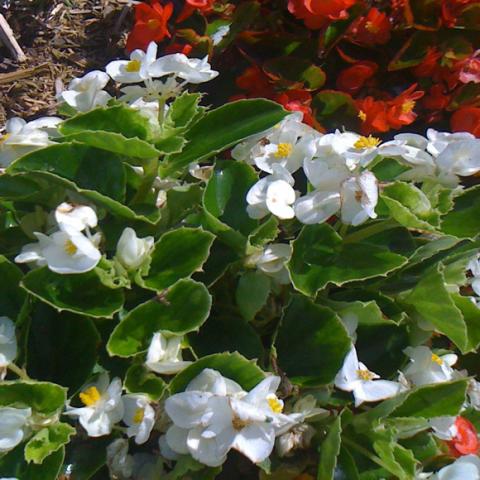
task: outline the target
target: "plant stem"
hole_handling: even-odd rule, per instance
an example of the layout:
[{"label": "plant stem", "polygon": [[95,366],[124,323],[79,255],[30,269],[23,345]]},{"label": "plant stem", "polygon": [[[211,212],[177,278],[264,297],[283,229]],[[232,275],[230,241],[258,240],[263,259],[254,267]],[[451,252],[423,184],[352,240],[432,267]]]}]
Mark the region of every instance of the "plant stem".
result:
[{"label": "plant stem", "polygon": [[381,467],[388,471],[390,470],[388,468],[380,458],[371,452],[347,437],[342,436],[342,441],[353,449]]},{"label": "plant stem", "polygon": [[10,363],[7,368],[17,375],[17,376],[23,380],[30,380],[30,378],[25,371],[16,365],[12,363]]},{"label": "plant stem", "polygon": [[394,220],[387,220],[383,221],[377,222],[358,231],[352,233],[344,238],[344,243],[355,243],[381,232],[398,227],[400,225]]},{"label": "plant stem", "polygon": [[158,173],[158,159],[152,159],[145,163],[144,167],[144,174],[142,182],[139,187],[136,193],[132,199],[131,204],[138,204],[142,202],[151,190],[154,181]]}]

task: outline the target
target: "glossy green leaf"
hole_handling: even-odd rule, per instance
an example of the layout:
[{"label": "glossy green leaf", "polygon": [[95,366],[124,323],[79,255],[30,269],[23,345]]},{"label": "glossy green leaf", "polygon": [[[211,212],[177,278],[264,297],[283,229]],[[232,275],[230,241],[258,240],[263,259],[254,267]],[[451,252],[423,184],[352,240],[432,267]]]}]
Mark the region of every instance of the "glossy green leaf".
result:
[{"label": "glossy green leaf", "polygon": [[14,320],[20,312],[21,309],[26,297],[25,292],[20,287],[20,282],[23,276],[22,271],[15,265],[7,260],[4,256],[0,255],[0,276],[3,282],[2,293],[0,296],[0,315],[6,316]]},{"label": "glossy green leaf", "polygon": [[342,427],[341,426],[341,417],[339,414],[330,426],[326,436],[319,448],[319,461],[317,473],[317,480],[333,480],[335,476],[335,470],[337,462],[337,458],[340,452]]},{"label": "glossy green leaf", "polygon": [[351,341],[343,325],[338,317],[331,309],[315,304],[306,297],[296,295],[284,312],[275,342],[279,364],[293,382],[305,385],[318,385],[331,383],[342,366],[343,361],[351,346]]},{"label": "glossy green leaf", "polygon": [[237,352],[232,353],[220,353],[204,357],[198,360],[175,376],[170,383],[170,393],[176,393],[184,391],[190,381],[192,380],[206,368],[210,368],[219,371],[222,375],[235,381],[245,389],[250,390],[266,377],[264,372],[258,367],[254,361],[248,360]]},{"label": "glossy green leaf", "polygon": [[71,181],[80,188],[95,191],[118,201],[123,202],[125,198],[125,173],[121,158],[110,152],[74,142],[53,145],[31,152],[11,164],[7,171],[13,173],[35,171],[46,172],[57,175]]},{"label": "glossy green leaf", "polygon": [[66,389],[52,383],[26,380],[24,381],[4,381],[0,383],[0,405],[5,406],[15,405],[16,406],[31,407],[34,412],[45,414],[52,414],[64,408],[66,397]]},{"label": "glossy green leaf", "polygon": [[40,466],[34,463],[26,463],[24,460],[24,450],[23,443],[9,452],[4,456],[0,458],[0,474],[6,478],[15,478],[19,480],[57,480],[65,455],[65,450],[63,446],[53,453],[45,458]]},{"label": "glossy green leaf", "polygon": [[480,230],[480,185],[466,190],[454,200],[454,208],[448,214],[443,217],[441,225],[441,230],[446,233],[461,238],[475,238]]},{"label": "glossy green leaf", "polygon": [[251,321],[266,303],[271,289],[271,279],[261,272],[252,271],[254,272],[247,272],[240,277],[236,291],[236,301],[238,308],[245,320]]},{"label": "glossy green leaf", "polygon": [[70,437],[76,433],[75,428],[65,423],[57,423],[44,428],[38,431],[27,443],[25,447],[25,460],[30,463],[41,464],[48,456],[62,448],[67,443],[70,441]]},{"label": "glossy green leaf", "polygon": [[191,124],[196,118],[200,110],[199,103],[202,97],[201,93],[190,93],[186,91],[179,95],[170,105],[165,120],[165,125],[169,128],[181,129],[183,130]]},{"label": "glossy green leaf", "polygon": [[85,316],[76,315],[66,312],[60,313],[42,303],[38,303],[34,306],[28,331],[27,346],[27,373],[32,377],[39,380],[50,381],[69,388],[70,396],[83,385],[91,374],[97,359],[97,351],[100,341],[99,335],[92,319]]},{"label": "glossy green leaf", "polygon": [[117,289],[110,289],[103,284],[94,270],[86,273],[80,274],[61,275],[51,271],[46,266],[27,273],[21,283],[22,287],[31,294],[60,311],[65,310],[75,313],[83,314],[97,318],[110,318],[123,307],[124,297],[122,290]]},{"label": "glossy green leaf", "polygon": [[224,105],[208,112],[187,132],[186,137],[188,144],[180,153],[171,156],[161,170],[162,174],[166,176],[185,167],[190,163],[194,161],[198,162],[203,161],[232,146],[249,136],[271,128],[285,117],[287,113],[279,104],[263,99],[254,99],[250,100],[241,100]]},{"label": "glossy green leaf", "polygon": [[148,274],[143,281],[145,287],[155,290],[160,291],[170,286],[180,279],[191,276],[194,272],[199,270],[208,257],[214,237],[211,233],[198,228],[188,228],[182,227],[175,230],[169,231],[162,235],[155,245],[151,257],[150,268]]},{"label": "glossy green leaf", "polygon": [[279,232],[278,226],[279,222],[275,216],[271,215],[265,221],[252,231],[248,237],[248,241],[251,246],[262,246],[266,244],[275,240]]},{"label": "glossy green leaf", "polygon": [[104,131],[118,133],[123,135],[128,138],[132,138],[137,137],[144,140],[148,139],[151,133],[151,129],[148,118],[143,115],[139,110],[129,107],[126,104],[122,103],[109,107],[104,107],[98,108],[86,113],[80,113],[72,118],[65,121],[59,127],[60,132],[64,135],[70,135],[85,131]]},{"label": "glossy green leaf", "polygon": [[108,350],[110,354],[125,357],[134,355],[147,349],[154,333],[160,331],[170,332],[180,335],[196,330],[201,326],[208,316],[211,304],[211,298],[206,288],[203,284],[190,280],[185,279],[177,282],[164,294],[139,305],[128,313],[113,331],[107,345]]},{"label": "glossy green leaf", "polygon": [[312,296],[325,287],[329,283],[340,285],[355,280],[362,280],[386,274],[404,265],[407,261],[405,257],[392,252],[385,247],[361,241],[345,244],[333,228],[325,224],[304,227],[297,239],[292,242],[293,250],[292,258],[287,265],[295,288],[304,294]]},{"label": "glossy green leaf", "polygon": [[467,350],[477,350],[480,344],[480,310],[476,304],[472,302],[471,298],[462,296],[457,294],[451,294],[451,297],[457,308],[461,311],[467,330]]},{"label": "glossy green leaf", "polygon": [[83,440],[76,435],[66,447],[66,454],[62,471],[65,475],[69,475],[72,480],[88,480],[94,477],[95,473],[101,469],[106,464],[106,449],[112,441],[111,436],[106,436],[98,438],[89,437]]},{"label": "glossy green leaf", "polygon": [[133,364],[127,371],[125,378],[124,385],[128,393],[141,393],[145,394],[153,401],[158,401],[163,394],[166,388],[165,382],[157,375],[151,372],[141,364]]},{"label": "glossy green leaf", "polygon": [[417,313],[426,320],[434,325],[438,330],[449,338],[457,345],[460,350],[464,351],[468,348],[467,341],[467,328],[461,312],[457,307],[451,297],[446,287],[444,275],[438,265],[437,268],[424,277],[420,281],[408,296],[405,301],[414,308]]},{"label": "glossy green leaf", "polygon": [[382,461],[383,465],[387,468],[390,473],[400,480],[409,480],[414,478],[417,462],[413,456],[412,452],[393,441],[393,439],[385,440],[381,439],[374,442],[373,445],[374,449]]}]

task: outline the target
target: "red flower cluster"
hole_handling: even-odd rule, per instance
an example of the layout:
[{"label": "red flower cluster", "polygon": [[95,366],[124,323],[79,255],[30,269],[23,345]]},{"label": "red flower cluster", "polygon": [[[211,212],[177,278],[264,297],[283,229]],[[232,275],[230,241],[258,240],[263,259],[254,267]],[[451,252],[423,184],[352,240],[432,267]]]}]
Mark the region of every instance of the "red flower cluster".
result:
[{"label": "red flower cluster", "polygon": [[366,135],[376,132],[386,132],[392,129],[398,129],[405,125],[409,125],[416,119],[417,115],[414,111],[416,101],[424,95],[423,91],[416,90],[417,85],[414,84],[395,98],[387,100],[377,100],[370,96],[356,101],[356,105],[358,109],[358,117],[361,122],[361,132]]},{"label": "red flower cluster", "polygon": [[289,0],[288,5],[288,10],[297,18],[303,20],[307,28],[316,29],[320,28],[328,22],[334,20],[344,19],[348,17],[348,13],[347,10],[355,4],[357,0]]},{"label": "red flower cluster", "polygon": [[185,4],[182,11],[179,15],[177,19],[177,23],[179,23],[191,16],[195,10],[198,10],[204,14],[210,12],[215,1],[216,0],[185,0]]},{"label": "red flower cluster", "polygon": [[159,0],[150,0],[150,5],[143,3],[135,4],[135,24],[127,39],[126,49],[129,51],[136,49],[146,50],[150,42],[160,42],[166,37],[170,37],[167,24],[173,12],[173,3],[168,3],[164,6],[160,4]]},{"label": "red flower cluster", "polygon": [[480,107],[466,106],[459,109],[452,115],[451,120],[451,127],[453,131],[457,132],[464,131],[469,132],[476,136],[476,137],[480,138]]},{"label": "red flower cluster", "polygon": [[476,429],[472,423],[463,417],[458,416],[455,422],[455,426],[457,430],[457,434],[452,440],[447,442],[451,454],[456,457],[459,457],[463,455],[476,454],[478,453],[480,445]]},{"label": "red flower cluster", "polygon": [[352,41],[361,44],[369,45],[386,44],[390,39],[391,25],[387,15],[381,12],[376,8],[371,8],[367,14],[367,15],[361,17],[352,24],[349,35]]}]

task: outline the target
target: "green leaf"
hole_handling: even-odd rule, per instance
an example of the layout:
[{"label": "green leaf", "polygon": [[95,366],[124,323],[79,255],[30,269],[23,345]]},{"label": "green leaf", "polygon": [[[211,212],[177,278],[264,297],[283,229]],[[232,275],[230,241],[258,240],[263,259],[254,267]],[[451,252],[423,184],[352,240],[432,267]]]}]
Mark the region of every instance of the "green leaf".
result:
[{"label": "green leaf", "polygon": [[28,330],[26,367],[29,375],[35,379],[53,382],[69,388],[70,396],[84,384],[92,372],[97,359],[97,350],[100,338],[92,318],[68,313],[59,313],[45,304],[40,303],[35,305],[32,313],[30,325]]},{"label": "green leaf", "polygon": [[446,288],[444,275],[440,268],[441,266],[437,265],[435,270],[424,276],[408,296],[406,297],[405,302],[413,307],[418,314],[426,320],[431,323],[443,334],[452,340],[462,352],[466,351],[468,347],[467,342],[467,328],[461,312],[455,304]]},{"label": "green leaf", "polygon": [[108,350],[110,354],[125,357],[134,355],[147,349],[154,333],[160,331],[168,332],[180,335],[196,330],[204,323],[209,314],[211,303],[211,298],[206,288],[203,284],[190,280],[185,279],[179,281],[170,288],[165,295],[160,296],[139,305],[127,314],[113,331],[107,345]]},{"label": "green leaf", "polygon": [[370,164],[369,168],[375,175],[379,181],[384,182],[388,182],[393,181],[400,175],[410,169],[399,161],[393,158],[381,158],[378,162],[373,161],[374,165]]},{"label": "green leaf", "polygon": [[462,296],[458,294],[450,294],[450,295],[456,306],[461,311],[467,330],[467,349],[473,351],[477,350],[480,344],[480,310],[471,300],[471,298]]},{"label": "green leaf", "polygon": [[169,127],[177,129],[182,129],[182,131],[194,121],[200,109],[199,104],[202,97],[201,93],[190,93],[185,91],[172,102],[169,106],[168,112],[165,119],[165,124]]},{"label": "green leaf", "polygon": [[247,272],[240,277],[236,291],[236,301],[238,308],[245,320],[251,321],[262,308],[265,304],[269,295],[271,287],[271,279],[262,273],[253,271],[255,272]]},{"label": "green leaf", "polygon": [[360,325],[385,325],[391,322],[391,321],[387,319],[375,301],[371,301],[363,302],[359,301],[349,302],[344,302],[328,300],[321,302],[336,312],[340,318],[356,321]]},{"label": "green leaf", "polygon": [[105,465],[106,459],[106,448],[112,441],[111,435],[98,438],[88,437],[85,441],[76,435],[66,447],[66,454],[64,464],[62,471],[68,479],[68,475],[73,480],[88,480],[94,477],[95,473]]},{"label": "green leaf", "polygon": [[248,360],[237,352],[232,353],[222,353],[206,356],[198,360],[176,375],[170,383],[169,387],[172,394],[184,391],[190,381],[200,374],[204,369],[209,368],[219,371],[222,375],[235,381],[247,391],[252,389],[261,381],[265,378],[264,372],[252,361]]},{"label": "green leaf", "polygon": [[280,85],[283,84],[290,87],[295,86],[309,90],[316,90],[320,88],[325,84],[326,78],[325,72],[318,66],[313,64],[307,59],[290,56],[279,57],[271,59],[263,64],[263,68],[269,75],[274,77]]},{"label": "green leaf", "polygon": [[49,146],[32,152],[13,162],[8,169],[9,173],[39,171],[57,175],[71,181],[80,188],[94,191],[118,201],[123,202],[125,198],[125,173],[121,158],[110,152],[74,142]]},{"label": "green leaf", "polygon": [[51,271],[46,266],[27,273],[21,283],[22,287],[31,294],[60,311],[65,310],[75,313],[84,314],[96,318],[110,318],[123,307],[124,295],[121,290],[107,288],[102,282],[94,270],[81,274],[62,275]]},{"label": "green leaf", "polygon": [[24,406],[31,407],[34,412],[49,415],[63,409],[66,399],[66,389],[52,383],[46,382],[28,381],[4,381],[0,383],[0,406]]},{"label": "green leaf", "polygon": [[58,423],[39,430],[28,442],[25,447],[25,461],[37,464],[42,464],[46,457],[57,451],[70,441],[70,437],[76,433],[75,428],[65,423]]},{"label": "green leaf", "polygon": [[390,473],[400,480],[411,480],[415,475],[417,461],[415,459],[412,452],[393,441],[393,437],[388,440],[380,440],[374,441],[373,445],[374,449]]},{"label": "green leaf", "polygon": [[186,479],[193,480],[214,480],[221,471],[223,467],[207,467],[189,456],[185,455],[181,455],[177,461],[173,469],[167,474],[162,476],[162,480],[182,480]]},{"label": "green leaf", "polygon": [[325,224],[304,227],[298,237],[292,243],[293,249],[292,258],[287,265],[295,288],[306,295],[312,296],[325,287],[329,282],[339,286],[350,281],[367,279],[386,274],[404,265],[407,261],[406,257],[391,252],[388,248],[363,241],[345,244],[333,228]]},{"label": "green leaf", "polygon": [[339,414],[330,426],[327,435],[319,448],[319,461],[317,473],[317,480],[333,480],[337,463],[337,458],[340,452],[341,444],[341,435],[342,431],[341,422],[341,417]]},{"label": "green leaf", "polygon": [[232,146],[249,136],[269,129],[282,120],[288,114],[279,104],[263,99],[252,99],[250,100],[242,100],[226,104],[205,114],[185,135],[188,143],[181,153],[172,155],[161,168],[162,175],[167,176],[185,167],[190,163],[203,161]]},{"label": "green leaf", "polygon": [[435,227],[433,225],[438,223],[439,218],[438,213],[434,212],[427,196],[419,189],[413,185],[402,182],[396,182],[384,188],[381,197],[388,209],[391,216],[402,225],[408,228],[415,228],[432,231]]},{"label": "green leaf", "polygon": [[480,185],[477,185],[464,191],[462,194],[455,198],[454,207],[449,213],[442,218],[441,230],[446,233],[461,238],[475,238],[480,230]]},{"label": "green leaf", "polygon": [[65,454],[65,450],[63,446],[59,449],[44,459],[41,465],[33,463],[26,463],[24,460],[24,449],[22,444],[0,458],[0,472],[3,476],[13,478],[20,480],[56,480],[63,462]]},{"label": "green leaf", "polygon": [[[160,157],[161,152],[148,142],[135,138],[128,138],[121,134],[117,133],[98,130],[85,130],[62,137],[62,141],[69,142],[78,142],[100,149],[136,159],[148,159]],[[142,163],[137,160],[131,163],[137,164]]]},{"label": "green leaf", "polygon": [[183,227],[175,230],[168,231],[157,241],[151,256],[150,268],[147,276],[143,280],[143,286],[155,290],[160,291],[170,286],[180,279],[191,276],[194,272],[199,270],[208,257],[214,237],[210,232],[205,231],[200,228],[187,228]]},{"label": "green leaf", "polygon": [[81,113],[72,118],[61,123],[58,130],[64,135],[70,135],[85,131],[104,131],[118,133],[130,138],[137,137],[146,141],[150,136],[150,131],[149,120],[137,110],[122,103],[109,107],[98,108],[86,113]]},{"label": "green leaf", "polygon": [[343,361],[351,346],[351,341],[343,325],[335,313],[328,308],[315,304],[306,297],[296,295],[284,312],[275,342],[279,364],[293,382],[305,385],[318,385],[331,383],[342,366]]},{"label": "green leaf", "polygon": [[163,380],[140,364],[134,364],[128,369],[125,377],[124,386],[128,393],[142,393],[147,395],[153,401],[157,401],[161,398],[167,386]]},{"label": "green leaf", "polygon": [[249,245],[254,246],[263,246],[267,243],[274,241],[276,239],[279,232],[278,225],[279,223],[275,216],[271,215],[268,219],[251,232],[248,237],[248,241]]},{"label": "green leaf", "polygon": [[20,282],[23,276],[22,271],[15,265],[7,260],[4,256],[0,255],[0,276],[3,282],[2,289],[2,293],[0,296],[0,315],[10,317],[13,321],[18,316],[25,301],[26,295],[24,291],[20,287]]}]

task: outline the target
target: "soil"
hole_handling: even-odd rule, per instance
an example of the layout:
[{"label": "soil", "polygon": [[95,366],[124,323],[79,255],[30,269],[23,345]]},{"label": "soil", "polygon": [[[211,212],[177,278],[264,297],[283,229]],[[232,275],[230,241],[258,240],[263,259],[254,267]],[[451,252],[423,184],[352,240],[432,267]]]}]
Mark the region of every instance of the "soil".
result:
[{"label": "soil", "polygon": [[132,21],[131,0],[0,0],[0,12],[4,15],[13,31],[16,39],[28,59],[21,63],[15,61],[9,51],[0,44],[0,132],[7,118],[19,116],[27,120],[43,115],[55,114],[56,107],[55,94],[75,76],[80,76],[90,70],[103,67],[112,59],[125,56],[124,48],[126,35],[130,29]]}]

